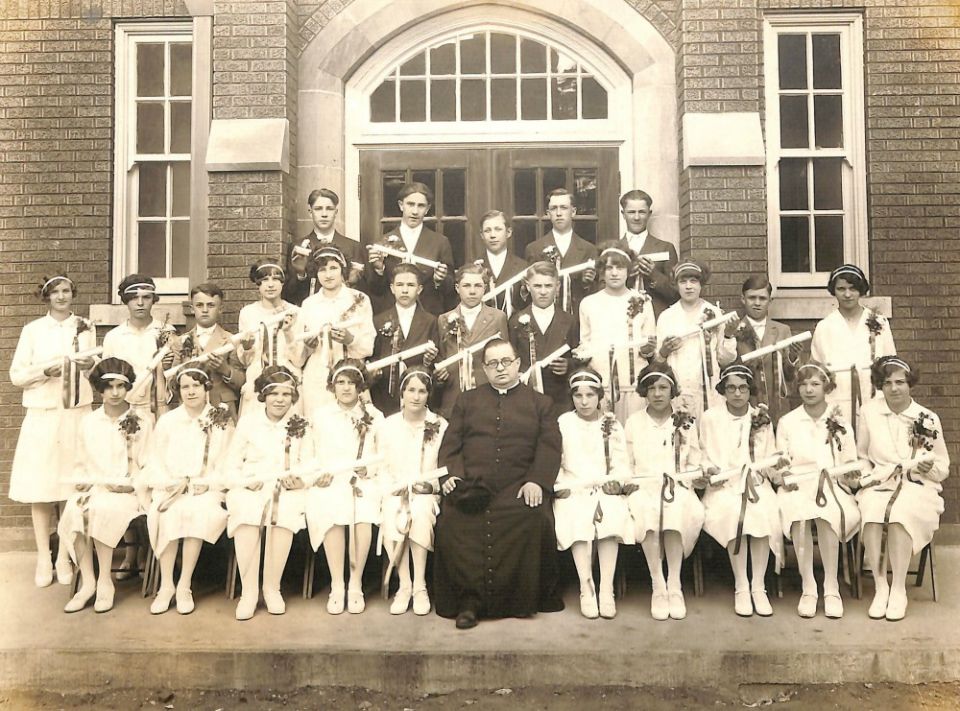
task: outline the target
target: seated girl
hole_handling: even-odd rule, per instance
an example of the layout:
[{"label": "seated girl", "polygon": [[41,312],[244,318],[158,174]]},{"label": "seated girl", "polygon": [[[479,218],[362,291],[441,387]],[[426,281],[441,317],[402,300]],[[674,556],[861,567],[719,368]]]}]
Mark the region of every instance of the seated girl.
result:
[{"label": "seated girl", "polygon": [[[556,481],[553,507],[558,548],[571,551],[580,581],[580,610],[585,617],[612,619],[616,614],[613,584],[620,543],[634,544],[634,531],[626,500],[622,495],[623,483],[631,478],[624,431],[612,412],[602,413],[599,408],[604,392],[601,376],[591,368],[583,368],[570,375],[569,385],[575,410],[561,415],[558,422],[563,441],[561,467]],[[600,568],[599,601],[592,574],[594,541],[597,548]]]}]

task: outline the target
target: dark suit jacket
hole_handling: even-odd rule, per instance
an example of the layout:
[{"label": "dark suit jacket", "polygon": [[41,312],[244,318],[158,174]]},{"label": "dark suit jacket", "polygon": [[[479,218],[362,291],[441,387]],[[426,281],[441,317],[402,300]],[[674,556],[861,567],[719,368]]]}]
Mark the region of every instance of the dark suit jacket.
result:
[{"label": "dark suit jacket", "polygon": [[[431,340],[439,346],[439,338],[437,328],[437,319],[418,305],[415,311],[409,332],[404,339],[401,330],[398,346],[400,351],[415,347]],[[375,378],[370,387],[371,398],[374,405],[386,416],[399,412],[399,387],[395,396],[389,394],[389,374],[385,369]],[[370,360],[376,360],[392,355],[392,339],[381,333],[385,324],[391,321],[395,329],[400,330],[398,314],[395,305],[387,310],[374,316],[374,327],[377,333],[374,343],[374,350]],[[423,365],[423,354],[404,362],[406,366]],[[398,369],[395,383],[399,386],[399,369]]]},{"label": "dark suit jacket", "polygon": [[[561,268],[565,268],[578,265],[590,259],[596,259],[598,252],[596,246],[573,233],[570,246],[561,263]],[[527,245],[525,252],[525,258],[528,263],[544,260],[543,250],[549,246],[557,247],[552,230],[541,238]],[[592,292],[596,285],[592,282],[583,282],[582,273],[572,276],[572,314],[577,315],[579,311],[579,304],[583,297]]]},{"label": "dark suit jacket", "polygon": [[[781,397],[778,383],[773,370],[775,356],[769,355],[748,364],[754,374],[758,395],[750,399],[754,405],[763,402],[767,404],[772,421],[775,425],[781,416],[790,410],[789,396]],[[762,340],[757,344],[755,334],[745,315],[741,315],[741,320],[734,325],[728,325],[726,333],[736,332],[738,357],[764,346],[771,345],[792,335],[791,329],[787,325],[768,318]],[[788,351],[783,353],[784,379],[788,384],[794,379],[795,367],[789,362]],[[740,332],[741,324],[745,330]]]},{"label": "dark suit jacket", "polygon": [[[288,242],[286,247],[285,268],[286,277],[282,291],[282,298],[290,303],[300,306],[304,300],[319,289],[316,279],[317,268],[314,262],[308,256],[306,276],[300,280],[295,273],[292,265],[294,242]],[[358,242],[335,231],[332,241],[333,245],[341,250],[349,263],[353,262],[363,265],[367,262],[366,252]],[[312,230],[297,245],[309,248],[311,253],[323,245]],[[348,269],[348,285],[364,291],[364,283],[355,270]]]},{"label": "dark suit jacket", "polygon": [[[226,360],[230,370],[229,380],[225,380],[223,375],[218,372],[213,372],[212,377],[213,388],[209,393],[209,402],[215,406],[224,403],[230,410],[236,420],[240,390],[246,381],[246,369],[238,358],[236,349],[227,354]],[[202,352],[208,353],[228,343],[231,334],[217,324],[206,345]],[[181,343],[184,348],[175,359],[175,365],[185,361],[184,352],[192,343],[194,350],[199,349],[195,327],[182,336]]]},{"label": "dark suit jacket", "polygon": [[[493,275],[493,270],[488,260],[486,250],[484,250],[482,260],[484,265],[494,277],[498,285],[506,281],[527,269],[528,263],[508,250],[500,275]],[[512,304],[514,313],[528,304],[522,293],[521,283],[517,283],[511,289]],[[506,294],[502,293],[496,297],[496,303],[490,302],[483,302],[504,311]]]},{"label": "dark suit jacket", "polygon": [[[455,294],[453,286],[453,274],[455,267],[452,249],[447,238],[427,228],[423,227],[413,254],[447,264],[448,274],[438,288],[434,280],[434,268],[416,265],[423,277],[423,290],[420,297],[420,303],[430,313],[436,315],[443,313],[449,305],[455,302]],[[386,256],[384,275],[378,275],[370,265],[363,271],[375,313],[382,312],[394,304],[394,298],[389,288],[394,269],[401,261],[398,257]],[[390,236],[399,236],[399,227],[386,233],[376,244],[386,245]]]},{"label": "dark suit jacket", "polygon": [[[509,321],[510,339],[521,359],[521,372],[525,372],[531,365],[529,336],[525,328],[520,325],[519,320],[522,315],[530,316],[537,358],[541,360],[566,343],[573,349],[579,344],[579,319],[556,307],[553,318],[545,333],[541,331],[532,315],[530,306],[521,311],[515,312]],[[544,391],[554,402],[554,411],[557,416],[572,409],[572,405],[567,380],[574,367],[574,360],[569,350],[563,358],[568,362],[567,374],[562,376],[555,375],[548,367],[542,368]]]},{"label": "dark suit jacket", "polygon": [[[506,315],[501,311],[489,306],[483,305],[472,328],[463,336],[463,346],[469,346],[497,333],[506,340],[509,336]],[[457,353],[456,338],[449,334],[448,317],[460,318],[460,306],[442,315],[437,319],[439,334],[439,354],[436,361],[440,361]],[[449,367],[450,377],[442,386],[440,397],[440,412],[448,418],[460,393],[460,379],[459,368],[455,365]],[[477,386],[488,383],[482,365],[482,352],[478,351],[472,356],[475,381]]]},{"label": "dark suit jacket", "polygon": [[[651,297],[656,318],[666,308],[676,302],[680,298],[673,277],[673,270],[679,261],[676,249],[671,243],[659,239],[648,233],[644,245],[640,252],[641,255],[662,252],[668,252],[670,256],[668,262],[656,262],[652,273],[648,276],[643,278],[643,287]],[[640,274],[629,278],[629,287],[639,290]],[[629,243],[625,236],[619,241],[624,249],[629,249]]]}]

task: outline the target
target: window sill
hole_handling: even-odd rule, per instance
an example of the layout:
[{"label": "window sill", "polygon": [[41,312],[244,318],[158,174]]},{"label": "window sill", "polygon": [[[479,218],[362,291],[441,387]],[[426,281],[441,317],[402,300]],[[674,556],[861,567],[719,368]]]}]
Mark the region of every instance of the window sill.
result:
[{"label": "window sill", "polygon": [[[828,294],[820,295],[813,292],[791,293],[784,289],[777,291],[775,297],[771,303],[769,312],[772,319],[784,321],[805,320],[819,320],[825,317],[836,308],[836,300]],[[888,296],[868,296],[863,298],[861,303],[875,310],[880,314],[888,318],[892,316],[892,298]],[[821,294],[823,290],[815,290]]]},{"label": "window sill", "polygon": [[[128,317],[128,310],[124,304],[95,304],[90,307],[89,317],[96,325],[110,327],[115,326],[125,321]],[[162,322],[166,320],[173,326],[185,326],[187,322],[185,311],[190,302],[178,300],[172,301],[163,300],[154,306],[152,311],[154,318]]]}]

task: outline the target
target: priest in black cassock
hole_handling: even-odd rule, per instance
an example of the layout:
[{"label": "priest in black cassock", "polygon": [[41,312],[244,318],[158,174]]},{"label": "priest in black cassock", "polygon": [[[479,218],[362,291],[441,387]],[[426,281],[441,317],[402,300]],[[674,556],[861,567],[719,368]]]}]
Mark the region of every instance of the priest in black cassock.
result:
[{"label": "priest in black cassock", "polygon": [[455,619],[458,629],[475,627],[479,618],[526,617],[539,612],[559,611],[564,607],[557,588],[558,565],[553,516],[549,501],[560,465],[561,439],[550,398],[519,383],[520,360],[511,342],[498,338],[489,342],[483,350],[483,366],[489,382],[459,395],[440,448],[439,465],[448,467],[448,475],[442,480],[443,502],[435,533],[434,598],[438,615]]}]

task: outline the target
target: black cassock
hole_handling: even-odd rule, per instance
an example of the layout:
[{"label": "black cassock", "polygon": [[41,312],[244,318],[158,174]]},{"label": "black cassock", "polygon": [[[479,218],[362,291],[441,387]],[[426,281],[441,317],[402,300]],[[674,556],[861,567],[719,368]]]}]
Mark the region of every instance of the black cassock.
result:
[{"label": "black cassock", "polygon": [[[448,475],[463,478],[452,495],[444,497],[436,526],[433,595],[438,615],[456,617],[466,601],[475,603],[482,618],[521,617],[563,608],[557,589],[558,565],[551,495],[560,464],[561,438],[550,398],[520,384],[502,394],[488,383],[458,396],[439,453],[439,465],[448,467]],[[525,482],[535,482],[544,489],[543,504],[532,509],[516,496]]]}]

